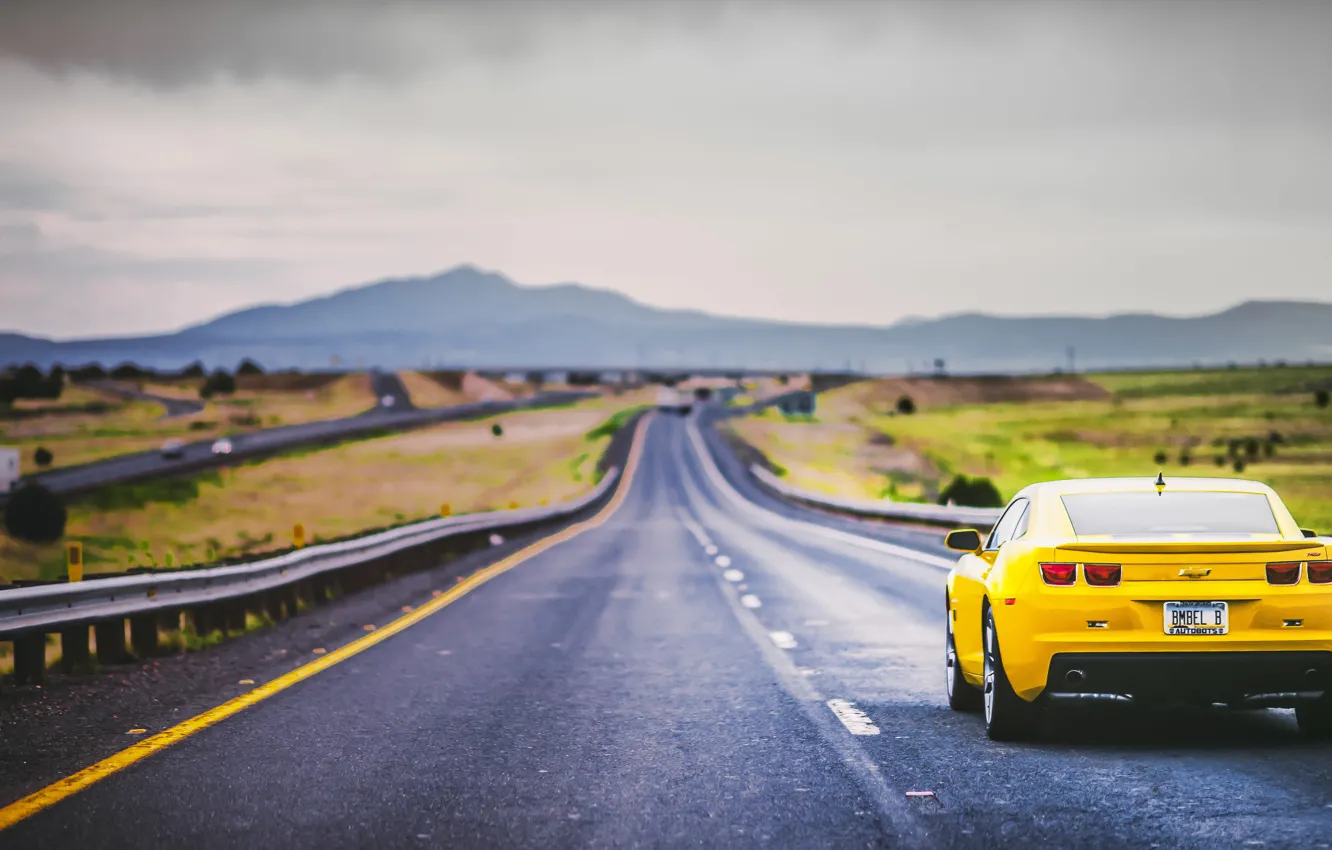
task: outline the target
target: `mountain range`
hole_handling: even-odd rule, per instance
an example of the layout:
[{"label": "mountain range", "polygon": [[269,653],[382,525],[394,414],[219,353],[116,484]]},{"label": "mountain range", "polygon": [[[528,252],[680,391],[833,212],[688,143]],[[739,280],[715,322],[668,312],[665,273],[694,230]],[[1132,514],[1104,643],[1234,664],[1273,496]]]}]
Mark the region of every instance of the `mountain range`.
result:
[{"label": "mountain range", "polygon": [[1035,372],[1069,367],[1096,369],[1219,365],[1231,362],[1332,360],[1332,303],[1251,301],[1216,314],[1181,318],[1139,313],[1099,317],[1015,317],[968,313],[881,326],[829,326],[716,316],[700,312],[651,307],[614,292],[572,284],[522,287],[501,275],[468,265],[431,276],[384,280],[299,303],[250,307],[174,333],[154,336],[58,341],[14,333],[0,334],[0,364],[77,365],[97,361],[108,367],[127,361],[159,369],[177,368],[197,360],[209,367],[231,367],[248,356],[270,369],[332,367],[530,369],[730,368],[858,370],[892,374],[927,369],[941,358],[950,372]]}]

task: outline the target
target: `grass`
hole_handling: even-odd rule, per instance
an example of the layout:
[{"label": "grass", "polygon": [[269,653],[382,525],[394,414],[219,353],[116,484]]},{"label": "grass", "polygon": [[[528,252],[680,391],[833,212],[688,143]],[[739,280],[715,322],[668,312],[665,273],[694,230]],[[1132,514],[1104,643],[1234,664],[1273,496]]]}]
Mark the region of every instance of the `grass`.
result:
[{"label": "grass", "polygon": [[[21,473],[26,475],[40,471],[33,454],[42,445],[54,454],[53,469],[125,454],[159,449],[167,439],[201,440],[273,426],[350,416],[374,406],[375,401],[367,375],[345,375],[311,389],[247,389],[244,382],[234,396],[214,397],[199,414],[163,420],[163,407],[151,402],[123,400],[80,387],[68,387],[58,402],[33,403],[21,402],[16,407],[42,409],[43,415],[11,420],[0,419],[0,445],[19,448],[21,455]],[[144,382],[143,391],[166,396],[197,399],[197,382]],[[102,411],[80,410],[97,400],[108,406]]]},{"label": "grass", "polygon": [[[912,415],[893,415],[883,407],[863,404],[864,393],[837,390],[820,397],[819,423],[787,421],[770,415],[735,423],[737,433],[791,471],[788,477],[799,486],[846,495],[931,500],[953,474],[990,476],[1005,499],[1030,482],[1063,478],[1154,475],[1240,477],[1263,481],[1276,488],[1301,524],[1325,532],[1332,531],[1332,410],[1315,406],[1312,389],[1332,377],[1332,367],[1286,367],[1265,369],[1114,374],[1089,376],[1112,392],[1110,399],[951,405],[925,408]],[[1255,459],[1239,449],[1246,466],[1239,474],[1232,468],[1231,441],[1251,441],[1259,448]],[[1266,448],[1273,434],[1280,435],[1269,458]],[[1159,451],[1167,455],[1164,464],[1155,461]]]},{"label": "grass", "polygon": [[[568,500],[596,482],[596,463],[609,439],[608,421],[624,422],[619,407],[634,406],[635,397],[593,399],[576,405],[508,414],[493,419],[443,424],[426,429],[317,448],[193,476],[110,486],[70,505],[67,540],[82,540],[88,573],[118,571],[137,566],[185,565],[254,554],[290,546],[294,523],[303,523],[308,539],[326,540],[437,515],[446,503],[454,514]],[[7,579],[55,579],[65,574],[64,547],[24,544],[0,536],[0,577]],[[492,436],[491,424],[503,423],[503,437]]]}]

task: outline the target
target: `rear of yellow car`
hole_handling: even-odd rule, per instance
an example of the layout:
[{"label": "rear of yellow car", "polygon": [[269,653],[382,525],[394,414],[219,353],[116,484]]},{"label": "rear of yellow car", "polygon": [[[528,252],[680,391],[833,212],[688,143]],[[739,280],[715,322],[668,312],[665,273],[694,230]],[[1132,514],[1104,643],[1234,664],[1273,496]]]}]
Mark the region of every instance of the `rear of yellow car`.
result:
[{"label": "rear of yellow car", "polygon": [[985,586],[996,646],[987,657],[986,688],[994,688],[994,665],[1001,681],[1019,700],[1049,705],[1092,700],[1297,708],[1303,731],[1322,737],[1332,731],[1332,555],[1326,540],[1306,538],[1274,493],[1259,483],[1191,479],[1157,489],[1148,482],[1059,482],[1031,494],[1033,532],[1001,552]]}]

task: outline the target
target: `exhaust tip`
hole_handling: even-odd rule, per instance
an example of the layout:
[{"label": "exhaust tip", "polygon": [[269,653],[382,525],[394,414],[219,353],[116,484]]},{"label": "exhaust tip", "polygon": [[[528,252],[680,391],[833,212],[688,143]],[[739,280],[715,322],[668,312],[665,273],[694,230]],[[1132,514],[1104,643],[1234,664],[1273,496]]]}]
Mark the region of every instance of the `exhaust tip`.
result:
[{"label": "exhaust tip", "polygon": [[1086,682],[1086,675],[1082,670],[1076,669],[1068,671],[1065,675],[1065,682],[1069,685],[1075,687],[1080,687]]}]

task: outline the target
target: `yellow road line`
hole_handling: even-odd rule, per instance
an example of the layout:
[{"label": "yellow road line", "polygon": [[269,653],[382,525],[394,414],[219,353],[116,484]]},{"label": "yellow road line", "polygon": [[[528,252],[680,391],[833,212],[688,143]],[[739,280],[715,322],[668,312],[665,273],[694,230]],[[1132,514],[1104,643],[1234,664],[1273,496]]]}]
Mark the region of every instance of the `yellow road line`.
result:
[{"label": "yellow road line", "polygon": [[545,538],[466,578],[439,596],[386,625],[338,649],[250,691],[135,744],[107,758],[0,809],[0,830],[6,829],[128,766],[172,745],[381,642],[440,610],[483,584],[526,561],[607,521],[621,505],[626,497],[642,452],[643,440],[649,417],[644,417],[637,429],[621,480],[608,504],[594,516]]}]

